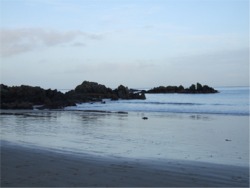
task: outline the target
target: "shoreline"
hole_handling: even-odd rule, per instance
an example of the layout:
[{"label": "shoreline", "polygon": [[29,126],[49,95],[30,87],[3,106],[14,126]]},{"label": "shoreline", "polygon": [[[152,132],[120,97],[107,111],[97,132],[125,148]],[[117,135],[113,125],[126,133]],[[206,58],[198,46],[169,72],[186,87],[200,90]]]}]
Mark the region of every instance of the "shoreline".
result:
[{"label": "shoreline", "polygon": [[167,115],[171,114],[182,115],[191,115],[218,116],[234,116],[238,117],[240,116],[249,117],[250,114],[244,114],[238,113],[240,114],[230,113],[218,113],[198,112],[185,112],[157,111],[122,111],[118,110],[114,111],[106,110],[95,110],[89,109],[91,110],[86,110],[78,109],[80,110],[74,109],[0,109],[0,115],[22,115],[26,113],[38,113],[57,112],[75,112],[90,113],[94,113],[101,114],[99,113],[114,114],[133,114],[137,113],[154,114],[163,114]]},{"label": "shoreline", "polygon": [[[47,148],[51,148],[57,150],[105,156],[112,156],[145,159],[168,159],[185,160],[229,165],[244,166],[248,166],[249,162],[249,130],[248,123],[249,117],[245,116],[231,116],[204,114],[162,113],[143,113],[141,112],[117,113],[75,111],[29,110],[8,110],[1,113],[1,124],[6,126],[1,126],[1,139],[15,143],[20,143]],[[145,121],[143,117],[149,118]]]},{"label": "shoreline", "polygon": [[84,154],[77,155],[65,153],[61,153],[45,150],[42,148],[36,149],[13,144],[4,140],[1,144],[1,187],[12,187],[21,186],[30,187],[65,186],[67,187],[78,186],[82,187],[87,186],[96,186],[100,187],[109,186],[122,187],[120,186],[132,187],[184,187],[245,187],[249,187],[249,168],[245,167],[205,163],[192,161],[170,160],[162,160],[158,161],[154,160],[132,160],[124,158],[106,158]]}]

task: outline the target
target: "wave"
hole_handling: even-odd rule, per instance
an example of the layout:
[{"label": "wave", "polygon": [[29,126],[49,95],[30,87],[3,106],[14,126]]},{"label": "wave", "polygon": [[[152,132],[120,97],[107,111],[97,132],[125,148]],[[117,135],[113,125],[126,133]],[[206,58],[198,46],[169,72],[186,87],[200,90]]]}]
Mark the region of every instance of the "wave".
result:
[{"label": "wave", "polygon": [[235,106],[232,104],[216,103],[210,103],[212,104],[206,103],[200,103],[178,102],[152,102],[136,101],[122,101],[118,103],[122,104],[120,103],[125,104],[140,104],[144,105],[142,104],[151,105],[177,105],[178,107],[178,105],[182,106],[180,105],[189,106],[196,106],[194,105],[200,106],[204,105],[219,106]]},{"label": "wave", "polygon": [[145,113],[143,112],[154,113],[171,113],[190,114],[202,114],[221,115],[226,115],[245,116],[249,116],[250,114],[250,112],[242,111],[222,111],[198,110],[193,110],[189,109],[185,110],[181,109],[159,109],[135,108],[134,109],[128,108],[122,108],[124,109],[116,108],[110,109],[96,110],[96,108],[88,108],[88,110],[85,108],[77,107],[74,107],[70,108],[65,108],[65,110],[74,111],[96,112],[100,112],[119,113],[126,113],[126,114],[130,112],[140,112]]},{"label": "wave", "polygon": [[179,104],[180,103],[172,103],[175,105],[159,105],[159,103],[156,103],[156,105],[152,105],[152,103],[147,103],[150,105],[140,104],[140,105],[133,103],[135,104],[120,104],[116,103],[116,104],[112,103],[114,104],[101,104],[97,105],[93,104],[80,104],[77,106],[65,108],[65,110],[94,111],[99,111],[120,112],[118,111],[127,112],[148,112],[152,113],[156,112],[165,113],[187,113],[206,114],[210,114],[231,115],[247,116],[250,114],[248,109],[241,109],[234,107],[227,108],[224,106],[217,107],[213,105],[201,105],[193,106],[197,104],[185,104],[182,107],[183,103]]},{"label": "wave", "polygon": [[105,104],[100,102],[94,103],[83,103],[76,106],[67,108],[66,110],[100,110],[116,112],[120,111],[133,112],[155,112],[178,113],[217,114],[230,115],[243,115],[249,116],[249,94],[248,90],[244,90],[229,89],[225,90],[220,90],[220,93],[217,95],[182,95],[170,94],[166,95],[154,94],[147,95],[147,100],[123,100],[113,101],[109,99],[105,99]]},{"label": "wave", "polygon": [[119,103],[128,104],[146,104],[151,105],[149,104],[156,105],[204,105],[206,104],[200,103],[196,103],[180,102],[152,102],[136,101],[122,101]]}]

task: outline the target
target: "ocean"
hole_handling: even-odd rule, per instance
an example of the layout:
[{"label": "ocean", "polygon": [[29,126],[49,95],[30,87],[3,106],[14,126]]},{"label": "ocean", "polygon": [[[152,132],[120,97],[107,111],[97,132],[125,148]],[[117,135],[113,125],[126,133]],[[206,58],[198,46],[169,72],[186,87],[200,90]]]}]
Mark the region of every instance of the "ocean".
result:
[{"label": "ocean", "polygon": [[189,113],[212,114],[237,115],[249,115],[249,87],[221,87],[216,89],[220,92],[213,94],[146,94],[146,100],[117,100],[119,101],[104,100],[106,104],[100,103],[87,103],[79,104],[75,107],[68,107],[64,109],[71,110],[98,110],[109,111],[142,112],[156,112],[179,113]]},{"label": "ocean", "polygon": [[[221,88],[215,88],[220,92],[215,94],[146,94],[147,100],[120,100],[116,101],[106,100],[106,104],[98,103],[89,103],[79,104],[73,107],[68,107],[63,110],[1,110],[0,129],[2,143],[8,142],[34,148],[45,148],[54,152],[62,152],[71,153],[76,155],[87,154],[104,157],[113,158],[125,158],[133,160],[142,160],[163,161],[166,159],[174,159],[244,166],[249,166],[249,87],[225,87]],[[127,113],[115,113],[121,111]],[[147,120],[141,119],[146,116]]]}]

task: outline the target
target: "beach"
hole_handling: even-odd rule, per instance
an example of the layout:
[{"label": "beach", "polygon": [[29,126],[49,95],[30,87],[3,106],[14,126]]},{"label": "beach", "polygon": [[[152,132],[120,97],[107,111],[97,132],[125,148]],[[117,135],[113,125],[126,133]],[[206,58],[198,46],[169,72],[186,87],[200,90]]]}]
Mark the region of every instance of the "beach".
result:
[{"label": "beach", "polygon": [[178,0],[120,0],[0,0],[1,13],[0,32],[0,72],[0,187],[228,187],[250,187],[250,93],[249,70],[249,0]]},{"label": "beach", "polygon": [[[249,157],[248,116],[234,116],[199,114],[137,113],[86,112],[82,111],[54,111],[10,110],[12,111],[1,111],[1,187],[44,187],[63,186],[70,187],[74,186],[81,187],[89,186],[102,187],[211,187],[249,187]],[[141,119],[148,116],[147,120]]]},{"label": "beach", "polygon": [[1,142],[1,187],[51,187],[55,186],[60,187],[71,187],[75,186],[80,187],[91,186],[100,187],[178,187],[245,187],[249,185],[248,179],[249,175],[248,168],[244,167],[206,163],[171,160],[158,161],[142,160],[135,161],[124,158],[118,159],[102,158],[89,155],[75,155],[39,149],[28,148],[11,144],[6,142]]}]

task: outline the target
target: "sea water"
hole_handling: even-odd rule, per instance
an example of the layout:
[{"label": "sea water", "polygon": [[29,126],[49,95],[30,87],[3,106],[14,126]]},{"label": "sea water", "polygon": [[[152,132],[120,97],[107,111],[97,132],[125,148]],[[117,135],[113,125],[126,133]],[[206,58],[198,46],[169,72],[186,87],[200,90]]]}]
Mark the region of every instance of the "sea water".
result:
[{"label": "sea water", "polygon": [[[216,163],[233,165],[248,166],[249,160],[249,88],[241,87],[243,88],[225,88],[219,89],[220,93],[216,94],[147,94],[147,100],[131,100],[127,101],[123,100],[113,101],[107,100],[105,104],[97,103],[89,104],[91,103],[79,104],[75,107],[69,107],[61,111],[42,110],[24,111],[20,110],[14,111],[2,111],[0,122],[1,140],[36,148],[41,147],[53,150],[59,152],[69,152],[73,154],[89,154],[104,157],[120,158],[160,160],[171,159],[185,160]],[[103,110],[103,112],[93,112],[84,110]],[[125,111],[128,113],[111,113],[109,112]],[[147,121],[141,118],[147,116]]]},{"label": "sea water", "polygon": [[159,112],[182,113],[191,113],[214,114],[247,115],[249,115],[249,87],[222,87],[220,88],[215,88],[220,92],[213,94],[146,94],[146,100],[123,100],[113,101],[106,99],[104,104],[100,102],[94,103],[85,103],[79,104],[75,107],[67,107],[66,110],[96,110],[111,111],[144,112]]}]

